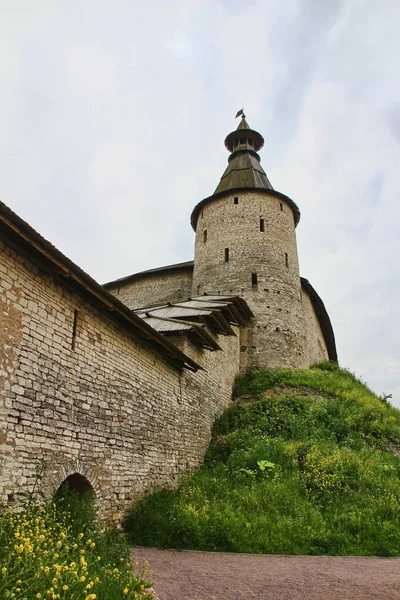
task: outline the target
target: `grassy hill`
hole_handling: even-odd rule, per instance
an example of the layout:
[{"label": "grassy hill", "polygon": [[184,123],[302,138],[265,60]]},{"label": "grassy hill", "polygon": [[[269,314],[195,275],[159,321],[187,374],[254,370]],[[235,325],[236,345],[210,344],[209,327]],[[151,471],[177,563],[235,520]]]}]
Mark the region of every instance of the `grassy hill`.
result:
[{"label": "grassy hill", "polygon": [[329,363],[323,363],[308,370],[281,370],[252,372],[238,378],[235,389],[236,403],[215,422],[211,444],[202,467],[186,479],[176,491],[164,490],[149,496],[132,510],[126,525],[134,544],[146,546],[259,553],[400,556],[400,461],[389,449],[400,443],[400,412],[375,395],[349,372]]}]

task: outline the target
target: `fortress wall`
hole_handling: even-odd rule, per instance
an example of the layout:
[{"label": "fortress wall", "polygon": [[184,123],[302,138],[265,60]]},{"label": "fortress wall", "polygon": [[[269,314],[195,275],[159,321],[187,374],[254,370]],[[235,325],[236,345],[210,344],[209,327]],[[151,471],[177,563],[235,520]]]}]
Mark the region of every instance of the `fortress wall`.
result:
[{"label": "fortress wall", "polygon": [[95,490],[102,515],[118,520],[129,504],[154,487],[174,485],[181,471],[199,465],[209,442],[211,427],[216,416],[230,404],[233,380],[238,369],[239,353],[239,337],[218,337],[223,350],[215,361],[215,353],[203,352],[204,371],[180,373],[164,361],[163,357],[124,329],[107,315],[99,312],[83,298],[56,283],[53,278],[0,242],[0,454],[0,490],[3,501],[11,500],[14,492],[32,490],[34,469],[42,458],[48,461],[43,481],[46,492],[54,491],[68,475],[78,472],[87,477]]},{"label": "fortress wall", "polygon": [[303,289],[302,293],[305,323],[305,328],[307,336],[307,361],[309,365],[312,365],[329,359],[328,351],[326,345],[323,333],[310,298],[307,292]]},{"label": "fortress wall", "polygon": [[131,309],[135,309],[169,301],[189,298],[191,294],[192,282],[192,269],[184,270],[182,269],[178,271],[168,271],[161,273],[156,273],[149,275],[145,275],[140,278],[135,279],[119,287],[107,288],[108,290]]},{"label": "fortress wall", "polygon": [[[195,361],[207,372],[213,373],[218,362],[218,369],[222,373],[227,370],[236,376],[239,372],[240,354],[240,328],[231,324],[231,326],[236,336],[213,335],[222,350],[209,351],[204,349],[193,343],[185,336],[168,336],[171,342],[187,355]],[[215,379],[215,385],[220,385],[219,381]],[[232,394],[232,387],[230,391]]]},{"label": "fortress wall", "polygon": [[[267,192],[247,191],[240,193],[236,192],[210,201],[199,214],[196,230],[195,253],[192,294],[213,293],[235,293],[244,297],[256,317],[253,326],[242,332],[242,349],[241,368],[254,367],[308,367],[309,363],[302,300],[293,212],[289,205],[279,198]],[[263,219],[264,232],[260,230],[260,219]],[[229,248],[229,261],[226,260],[225,250]],[[252,274],[257,275],[257,283],[252,282]],[[233,202],[238,196],[238,203]]]}]

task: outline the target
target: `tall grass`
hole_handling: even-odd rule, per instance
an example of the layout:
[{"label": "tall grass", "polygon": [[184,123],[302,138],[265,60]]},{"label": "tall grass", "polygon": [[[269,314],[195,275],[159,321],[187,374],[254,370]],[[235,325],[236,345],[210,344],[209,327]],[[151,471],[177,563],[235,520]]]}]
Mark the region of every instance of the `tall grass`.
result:
[{"label": "tall grass", "polygon": [[[132,541],[137,544],[153,546],[243,552],[272,553],[400,556],[400,460],[388,451],[388,443],[400,443],[400,412],[376,396],[350,373],[326,362],[309,370],[282,370],[252,372],[238,378],[235,389],[237,403],[217,420],[203,467],[185,481],[177,491],[162,491],[149,496],[145,501],[133,508],[127,523]],[[248,395],[256,397],[249,403]]]},{"label": "tall grass", "polygon": [[71,492],[49,502],[38,502],[29,498],[22,509],[0,506],[0,599],[12,598],[26,600],[44,599],[49,600],[115,600],[125,598],[133,600],[142,600],[153,597],[147,590],[148,584],[144,579],[146,573],[135,573],[130,561],[129,548],[123,536],[111,531],[102,531],[97,523],[92,498],[82,498]]}]

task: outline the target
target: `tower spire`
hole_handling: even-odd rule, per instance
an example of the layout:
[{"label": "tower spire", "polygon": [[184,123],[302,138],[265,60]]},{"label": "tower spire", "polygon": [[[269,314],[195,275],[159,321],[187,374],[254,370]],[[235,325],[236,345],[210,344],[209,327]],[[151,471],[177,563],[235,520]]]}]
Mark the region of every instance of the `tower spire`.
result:
[{"label": "tower spire", "polygon": [[237,114],[235,118],[241,116],[237,129],[229,134],[225,140],[225,145],[231,154],[228,160],[229,164],[223,174],[214,194],[232,189],[240,188],[273,190],[272,186],[268,179],[266,174],[260,164],[260,157],[257,152],[264,144],[264,138],[256,131],[251,129],[247,122],[243,108]]}]

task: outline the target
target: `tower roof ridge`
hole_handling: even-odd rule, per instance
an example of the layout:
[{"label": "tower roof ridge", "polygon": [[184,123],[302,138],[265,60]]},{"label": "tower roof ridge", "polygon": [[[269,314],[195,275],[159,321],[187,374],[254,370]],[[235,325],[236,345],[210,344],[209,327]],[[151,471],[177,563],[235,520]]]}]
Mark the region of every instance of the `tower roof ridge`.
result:
[{"label": "tower roof ridge", "polygon": [[246,120],[245,115],[243,115],[241,119],[237,128],[237,130],[250,129],[250,128]]}]

